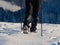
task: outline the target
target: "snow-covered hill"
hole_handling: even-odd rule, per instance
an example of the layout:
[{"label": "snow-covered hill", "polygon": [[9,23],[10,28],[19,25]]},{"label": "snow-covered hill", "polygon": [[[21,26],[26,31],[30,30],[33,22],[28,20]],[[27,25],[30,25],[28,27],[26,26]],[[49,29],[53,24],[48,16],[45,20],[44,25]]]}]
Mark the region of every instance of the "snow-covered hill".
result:
[{"label": "snow-covered hill", "polygon": [[43,33],[43,36],[41,38],[41,24],[38,24],[37,27],[38,28],[37,31],[39,33],[30,33],[29,31],[29,34],[23,34],[21,30],[21,23],[12,23],[4,22],[0,22],[0,45],[60,45],[60,24],[48,24],[44,23],[43,26],[43,31],[42,29]]}]

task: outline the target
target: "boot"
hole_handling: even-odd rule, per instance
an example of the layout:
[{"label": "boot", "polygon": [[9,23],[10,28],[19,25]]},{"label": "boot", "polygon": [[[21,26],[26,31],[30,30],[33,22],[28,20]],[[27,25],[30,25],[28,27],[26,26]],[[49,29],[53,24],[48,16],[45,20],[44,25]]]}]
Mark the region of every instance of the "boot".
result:
[{"label": "boot", "polygon": [[27,26],[23,26],[23,32],[24,34],[28,34],[28,31],[29,27]]},{"label": "boot", "polygon": [[37,33],[36,29],[38,28],[34,27],[31,27],[30,29],[30,33],[31,32]]}]

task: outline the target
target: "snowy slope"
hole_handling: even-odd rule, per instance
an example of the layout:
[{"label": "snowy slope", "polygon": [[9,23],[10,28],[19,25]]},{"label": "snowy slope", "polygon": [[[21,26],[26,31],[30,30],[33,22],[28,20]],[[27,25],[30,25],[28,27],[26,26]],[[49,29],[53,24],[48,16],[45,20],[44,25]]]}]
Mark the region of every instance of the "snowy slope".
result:
[{"label": "snowy slope", "polygon": [[37,27],[38,28],[37,31],[39,33],[35,33],[23,34],[21,30],[21,24],[19,23],[12,23],[4,22],[0,22],[0,45],[60,45],[60,30],[59,26],[60,28],[60,24],[43,24],[43,36],[42,37],[40,36],[41,32],[40,34],[41,29],[40,31],[41,28],[39,27],[42,25],[38,24]]}]

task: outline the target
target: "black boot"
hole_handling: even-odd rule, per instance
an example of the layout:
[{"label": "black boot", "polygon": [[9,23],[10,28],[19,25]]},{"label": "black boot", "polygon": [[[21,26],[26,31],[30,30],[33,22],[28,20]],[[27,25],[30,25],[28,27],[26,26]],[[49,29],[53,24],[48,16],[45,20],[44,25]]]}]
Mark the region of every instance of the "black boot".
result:
[{"label": "black boot", "polygon": [[30,32],[38,33],[35,31],[38,29],[35,27],[31,27],[30,30]]}]

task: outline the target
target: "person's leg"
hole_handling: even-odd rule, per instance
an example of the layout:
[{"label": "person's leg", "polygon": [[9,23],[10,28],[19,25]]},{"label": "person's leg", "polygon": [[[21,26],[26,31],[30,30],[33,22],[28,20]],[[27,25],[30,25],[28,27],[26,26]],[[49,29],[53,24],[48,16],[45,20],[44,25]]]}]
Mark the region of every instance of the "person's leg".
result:
[{"label": "person's leg", "polygon": [[39,8],[39,1],[35,0],[34,0],[33,5],[33,12],[32,16],[33,20],[31,26],[30,32],[35,32],[36,30],[37,23],[38,19],[37,20]]},{"label": "person's leg", "polygon": [[25,15],[24,22],[23,26],[25,26],[25,25],[29,27],[30,17],[31,12],[32,8],[31,2],[28,0],[26,0],[25,4],[26,2],[26,11]]}]

